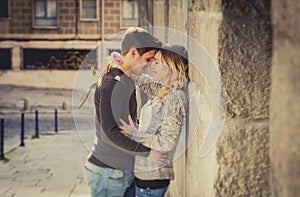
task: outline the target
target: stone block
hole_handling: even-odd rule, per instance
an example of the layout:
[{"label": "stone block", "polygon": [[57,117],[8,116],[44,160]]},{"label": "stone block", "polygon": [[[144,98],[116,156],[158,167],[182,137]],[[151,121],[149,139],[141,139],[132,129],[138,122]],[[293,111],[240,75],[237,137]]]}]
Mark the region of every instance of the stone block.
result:
[{"label": "stone block", "polygon": [[109,25],[109,27],[114,28],[116,28],[120,26],[120,23],[118,22],[110,22]]},{"label": "stone block", "polygon": [[68,21],[72,21],[75,20],[75,16],[71,15],[65,15],[64,20]]},{"label": "stone block", "polygon": [[209,1],[203,0],[198,0],[196,1],[191,1],[191,3],[189,5],[189,11],[194,12],[199,12],[204,11],[208,12],[212,11],[219,12],[221,11],[220,1],[218,0],[213,0]]},{"label": "stone block", "polygon": [[69,9],[65,8],[63,9],[59,9],[59,12],[62,14],[68,14],[69,13]]},{"label": "stone block", "polygon": [[112,15],[107,15],[105,16],[104,17],[104,21],[113,21],[114,20],[114,16]]},{"label": "stone block", "polygon": [[[287,27],[297,21],[298,14],[288,13],[296,8],[290,6],[296,6],[296,1],[276,1],[273,7],[275,27],[274,28],[274,45],[272,73],[272,86],[270,110],[271,114],[270,121],[270,129],[271,137],[270,141],[271,173],[272,195],[276,197],[281,196],[297,196],[300,192],[299,186],[300,182],[299,176],[300,174],[299,166],[300,160],[300,138],[299,133],[300,121],[299,123],[300,116],[299,112],[300,108],[299,102],[300,98],[300,71],[299,67],[300,63],[299,52],[300,48],[299,41],[298,28],[295,24],[293,27]],[[290,17],[291,19],[288,23],[284,17]],[[286,6],[290,8],[290,11],[286,10]],[[280,21],[280,25],[276,25],[278,21]],[[288,31],[282,28],[290,28]]]},{"label": "stone block", "polygon": [[29,7],[27,7],[25,2],[14,2],[16,3],[12,4],[13,7],[22,9],[27,8]]},{"label": "stone block", "polygon": [[110,12],[110,14],[117,15],[119,15],[120,14],[120,10],[118,9],[111,9]]},{"label": "stone block", "polygon": [[[245,4],[232,5],[229,1],[223,4],[224,17],[219,29],[219,62],[223,83],[226,90],[227,102],[227,115],[230,117],[243,117],[241,118],[252,117],[261,118],[268,117],[269,111],[270,87],[271,82],[270,78],[271,72],[272,44],[272,27],[270,17],[270,12],[264,3],[268,1],[263,1],[261,6],[257,1],[255,5],[249,4]],[[257,3],[258,5],[254,8]]]},{"label": "stone block", "polygon": [[232,122],[227,122],[226,126],[218,142],[216,150],[217,162],[217,175],[215,178],[215,195],[224,197],[231,196],[270,196],[269,175],[269,169],[270,165],[269,156],[269,137],[268,122],[254,122],[252,124],[234,121]]},{"label": "stone block", "polygon": [[113,7],[114,5],[114,3],[112,2],[104,2],[104,6],[107,8]]},{"label": "stone block", "polygon": [[294,40],[299,43],[300,39],[299,30],[300,32],[300,16],[299,14],[300,10],[300,6],[299,1],[295,0],[287,0],[283,1],[275,0],[276,1],[272,1],[272,20],[274,27],[275,33],[281,34]]}]

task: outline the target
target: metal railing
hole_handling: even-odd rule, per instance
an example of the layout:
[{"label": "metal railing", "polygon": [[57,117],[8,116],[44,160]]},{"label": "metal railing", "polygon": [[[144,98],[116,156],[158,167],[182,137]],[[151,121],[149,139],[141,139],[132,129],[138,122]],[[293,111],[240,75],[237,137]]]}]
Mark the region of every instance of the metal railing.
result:
[{"label": "metal railing", "polygon": [[[0,160],[5,160],[5,149],[4,151],[5,145],[5,140],[4,142],[5,134],[5,119],[3,118],[1,118],[0,123]],[[25,147],[25,113],[21,113],[20,136],[20,147]],[[39,114],[37,109],[35,112],[35,136],[34,134],[33,138],[39,138]],[[54,131],[56,135],[58,132],[58,113],[56,107],[54,110]]]}]

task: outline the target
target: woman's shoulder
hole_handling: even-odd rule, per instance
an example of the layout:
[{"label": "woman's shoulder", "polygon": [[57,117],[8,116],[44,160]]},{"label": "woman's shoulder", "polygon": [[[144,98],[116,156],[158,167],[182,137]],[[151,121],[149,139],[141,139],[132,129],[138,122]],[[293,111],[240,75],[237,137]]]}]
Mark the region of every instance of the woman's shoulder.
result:
[{"label": "woman's shoulder", "polygon": [[165,101],[174,105],[179,105],[185,107],[187,106],[187,95],[185,91],[180,89],[175,89],[177,90],[173,90],[167,94],[164,98]]},{"label": "woman's shoulder", "polygon": [[177,90],[173,90],[169,92],[166,96],[166,98],[176,98],[177,100],[180,99],[186,99],[187,97],[187,95],[185,91],[181,89],[175,89]]}]

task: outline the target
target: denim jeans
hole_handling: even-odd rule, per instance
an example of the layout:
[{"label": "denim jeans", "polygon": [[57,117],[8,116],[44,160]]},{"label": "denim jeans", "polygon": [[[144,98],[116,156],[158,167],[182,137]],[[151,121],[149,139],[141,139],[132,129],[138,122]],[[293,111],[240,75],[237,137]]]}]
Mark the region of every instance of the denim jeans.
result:
[{"label": "denim jeans", "polygon": [[125,194],[131,197],[133,197],[135,193],[130,193],[130,190],[127,191],[127,187],[128,188],[133,185],[132,184],[134,179],[133,173],[127,170],[118,170],[107,168],[103,168],[95,165],[87,161],[84,167],[84,172],[85,178],[87,183],[90,188],[92,197],[123,197]]},{"label": "denim jeans", "polygon": [[168,186],[162,188],[156,189],[143,189],[136,186],[135,189],[135,193],[136,197],[164,197],[165,194],[168,188]]}]

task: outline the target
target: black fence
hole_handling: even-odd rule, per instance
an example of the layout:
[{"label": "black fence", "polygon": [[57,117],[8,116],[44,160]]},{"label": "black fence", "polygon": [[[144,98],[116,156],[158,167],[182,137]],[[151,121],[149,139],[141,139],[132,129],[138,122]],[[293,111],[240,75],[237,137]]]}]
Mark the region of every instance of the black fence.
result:
[{"label": "black fence", "polygon": [[[0,123],[0,160],[4,160],[5,158],[5,139],[4,141],[5,135],[5,119],[3,118],[1,118]],[[25,117],[25,113],[21,113],[20,116],[21,119],[20,124],[20,145],[18,146],[24,147],[25,145],[25,140],[24,142],[25,136],[25,124],[26,126]],[[31,137],[34,138],[39,138],[40,134],[39,129],[39,113],[37,109],[35,112],[35,134]],[[53,133],[56,134],[58,133],[58,113],[57,109],[54,109],[53,122]]]}]

